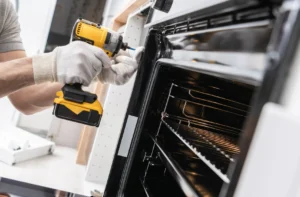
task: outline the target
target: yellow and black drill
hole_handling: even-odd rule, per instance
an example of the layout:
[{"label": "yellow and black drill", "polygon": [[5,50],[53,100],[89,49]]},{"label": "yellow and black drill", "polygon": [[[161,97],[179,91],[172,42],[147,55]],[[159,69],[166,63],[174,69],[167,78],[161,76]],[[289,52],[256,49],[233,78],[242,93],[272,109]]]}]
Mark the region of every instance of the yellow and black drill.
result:
[{"label": "yellow and black drill", "polygon": [[[103,109],[101,103],[97,100],[97,96],[98,95],[83,91],[80,84],[66,84],[62,89],[62,90],[56,93],[56,97],[54,101],[54,106],[53,113],[56,117],[89,125],[98,127],[103,113]],[[79,40],[90,44],[98,47],[105,51],[108,56],[112,57],[119,52],[120,49],[126,50],[127,49],[135,50],[127,45],[129,44],[123,42],[123,37],[119,34],[111,30],[100,25],[80,18],[76,21],[72,31],[71,41]]]}]

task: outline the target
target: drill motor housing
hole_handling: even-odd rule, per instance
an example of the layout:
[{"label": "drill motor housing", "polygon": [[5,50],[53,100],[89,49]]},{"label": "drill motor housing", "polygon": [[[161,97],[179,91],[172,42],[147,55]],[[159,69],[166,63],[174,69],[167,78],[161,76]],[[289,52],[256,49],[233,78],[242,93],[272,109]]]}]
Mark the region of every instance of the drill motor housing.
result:
[{"label": "drill motor housing", "polygon": [[87,20],[82,19],[78,19],[75,23],[73,28],[71,37],[71,41],[77,41],[75,40],[83,41],[90,44],[98,47],[104,50],[109,57],[112,57],[118,53],[120,49],[126,50],[127,46],[128,46],[127,43],[123,43],[123,37],[118,33],[114,31],[102,26],[99,24],[91,22]]}]

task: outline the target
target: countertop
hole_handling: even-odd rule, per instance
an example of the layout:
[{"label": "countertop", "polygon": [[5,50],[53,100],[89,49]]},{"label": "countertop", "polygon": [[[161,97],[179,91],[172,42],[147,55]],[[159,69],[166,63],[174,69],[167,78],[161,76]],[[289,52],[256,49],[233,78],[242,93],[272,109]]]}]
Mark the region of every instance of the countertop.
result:
[{"label": "countertop", "polygon": [[101,192],[105,191],[104,190],[104,186],[96,183],[90,182],[85,181],[85,170],[86,166],[76,164],[76,159],[77,151],[71,148],[59,146],[57,146],[54,152],[54,154],[19,163],[14,166],[10,166],[4,163],[0,162],[0,177],[6,178],[14,180],[28,183],[45,187],[51,188],[76,194],[90,196],[90,192],[95,189]]}]

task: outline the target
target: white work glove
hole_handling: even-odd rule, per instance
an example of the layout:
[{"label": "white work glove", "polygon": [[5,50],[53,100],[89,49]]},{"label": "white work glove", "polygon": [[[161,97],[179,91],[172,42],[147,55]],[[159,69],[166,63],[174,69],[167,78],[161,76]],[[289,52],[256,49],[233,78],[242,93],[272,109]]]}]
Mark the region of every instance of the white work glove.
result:
[{"label": "white work glove", "polygon": [[99,81],[103,83],[107,83],[117,85],[122,85],[129,81],[129,80],[135,72],[137,70],[138,64],[141,58],[142,53],[144,49],[144,47],[139,47],[135,50],[135,54],[132,58],[127,51],[121,51],[113,58],[111,67],[107,68],[103,68],[101,72],[98,77]]},{"label": "white work glove", "polygon": [[49,53],[41,54],[32,57],[33,70],[34,74],[34,80],[37,85],[44,82],[59,82],[65,84],[70,84],[79,83],[88,86],[91,82],[101,71],[103,67],[111,67],[111,61],[104,51],[102,49],[80,41],[75,41],[65,46],[58,47],[53,51]]}]

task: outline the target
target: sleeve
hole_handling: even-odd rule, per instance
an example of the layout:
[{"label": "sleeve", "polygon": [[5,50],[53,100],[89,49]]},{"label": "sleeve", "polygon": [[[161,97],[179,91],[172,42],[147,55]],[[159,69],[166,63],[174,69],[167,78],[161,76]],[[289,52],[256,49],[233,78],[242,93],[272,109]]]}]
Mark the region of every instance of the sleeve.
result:
[{"label": "sleeve", "polygon": [[20,50],[24,50],[23,44],[20,35],[21,30],[20,27],[17,14],[12,4],[9,0],[2,0],[1,11],[3,13],[2,18],[3,27],[0,33],[0,53],[2,52],[6,52]]}]

